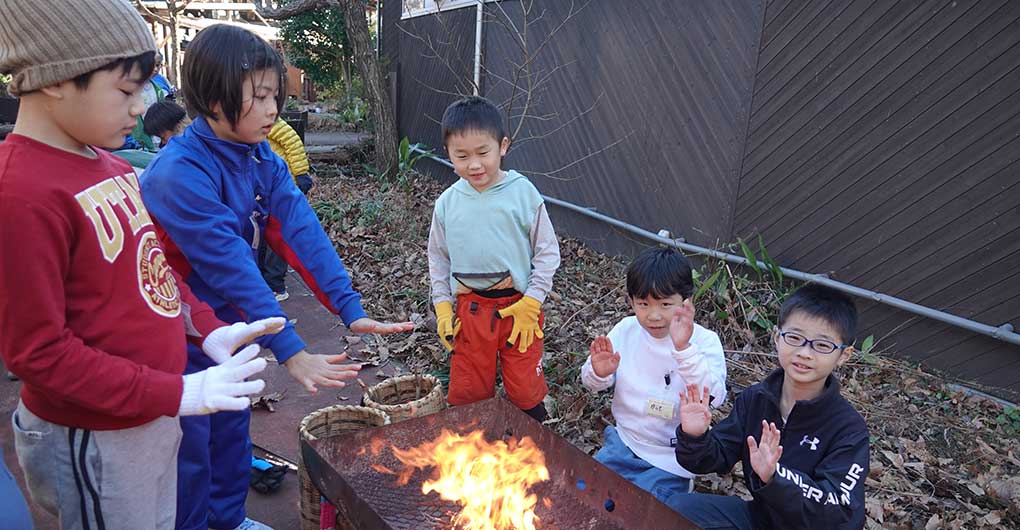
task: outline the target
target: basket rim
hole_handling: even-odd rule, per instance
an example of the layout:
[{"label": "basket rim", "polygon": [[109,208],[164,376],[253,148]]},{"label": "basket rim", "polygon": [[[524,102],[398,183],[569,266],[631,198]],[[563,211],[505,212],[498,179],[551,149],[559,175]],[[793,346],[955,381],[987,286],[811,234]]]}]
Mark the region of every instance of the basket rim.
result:
[{"label": "basket rim", "polygon": [[313,411],[305,416],[300,422],[298,431],[301,437],[312,440],[318,439],[318,436],[311,434],[308,430],[308,424],[320,416],[339,411],[363,413],[369,416],[374,416],[381,417],[383,421],[383,425],[388,425],[391,423],[390,418],[386,411],[371,407],[354,405],[342,405],[338,404],[329,406]]},{"label": "basket rim", "polygon": [[[431,374],[407,374],[400,376],[392,377],[365,389],[363,393],[365,405],[384,412],[399,412],[411,409],[429,400],[442,399],[442,385],[438,377]],[[393,405],[389,404],[382,404],[372,399],[371,394],[381,388],[394,385],[403,382],[416,380],[419,379],[428,381],[434,386],[423,396],[410,402]]]}]

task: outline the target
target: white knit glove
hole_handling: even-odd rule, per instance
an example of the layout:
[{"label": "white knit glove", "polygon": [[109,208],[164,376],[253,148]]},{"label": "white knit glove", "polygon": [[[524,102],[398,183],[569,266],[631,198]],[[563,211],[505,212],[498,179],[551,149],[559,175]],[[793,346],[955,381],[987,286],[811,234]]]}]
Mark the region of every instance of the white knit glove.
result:
[{"label": "white knit glove", "polygon": [[280,317],[272,317],[249,323],[239,322],[231,325],[218,328],[211,332],[202,343],[202,351],[217,364],[222,364],[230,358],[238,348],[253,341],[260,336],[277,333],[283,329],[287,319]]},{"label": "white knit glove", "polygon": [[184,375],[184,389],[178,416],[204,415],[223,410],[244,410],[250,406],[248,395],[261,391],[265,385],[264,380],[245,381],[246,378],[262,371],[266,366],[266,359],[256,358],[260,350],[258,345],[250,345],[220,365],[211,367],[198,373]]}]

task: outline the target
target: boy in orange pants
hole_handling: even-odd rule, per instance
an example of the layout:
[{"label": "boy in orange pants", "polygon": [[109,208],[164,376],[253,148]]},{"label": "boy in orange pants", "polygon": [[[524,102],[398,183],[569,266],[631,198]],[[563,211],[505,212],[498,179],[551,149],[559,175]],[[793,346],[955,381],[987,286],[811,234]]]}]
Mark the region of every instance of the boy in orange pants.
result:
[{"label": "boy in orange pants", "polygon": [[436,200],[430,232],[428,252],[432,293],[440,342],[452,352],[448,401],[452,405],[468,404],[494,396],[497,358],[500,362],[505,390],[511,403],[541,422],[547,416],[543,401],[548,389],[542,370],[543,334],[541,305],[552,284],[552,278],[560,263],[559,246],[540,193],[526,177],[513,170],[503,171],[499,165],[509,146],[503,113],[487,99],[475,96],[454,102],[444,113],[442,124],[444,142],[459,179]]}]

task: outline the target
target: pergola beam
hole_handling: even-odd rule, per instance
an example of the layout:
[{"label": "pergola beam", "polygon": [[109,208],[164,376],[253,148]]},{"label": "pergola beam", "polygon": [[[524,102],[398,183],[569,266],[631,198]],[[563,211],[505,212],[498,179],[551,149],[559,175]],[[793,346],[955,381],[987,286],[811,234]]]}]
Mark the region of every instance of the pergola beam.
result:
[{"label": "pergola beam", "polygon": [[[257,12],[256,7],[253,3],[247,2],[234,3],[228,2],[205,2],[193,1],[183,8],[187,11],[213,10],[234,11],[248,11]],[[139,2],[147,8],[151,9],[162,10],[168,9],[166,1],[150,0]]]}]

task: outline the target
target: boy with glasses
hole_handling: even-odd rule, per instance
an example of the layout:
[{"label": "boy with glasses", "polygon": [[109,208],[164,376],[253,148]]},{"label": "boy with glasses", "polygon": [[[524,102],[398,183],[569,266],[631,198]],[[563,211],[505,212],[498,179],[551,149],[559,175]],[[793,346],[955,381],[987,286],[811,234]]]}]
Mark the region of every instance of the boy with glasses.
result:
[{"label": "boy with glasses", "polygon": [[862,529],[865,523],[864,482],[869,470],[869,434],[863,417],[840,395],[838,379],[831,373],[851,357],[858,314],[850,297],[821,285],[808,285],[794,292],[783,304],[774,336],[780,367],[764,380],[739,394],[730,415],[709,431],[710,416],[707,392],[688,384],[686,395],[681,395],[681,426],[677,430],[676,461],[694,473],[727,472],[741,459],[746,484],[754,500],[744,501],[738,497],[701,494],[672,496],[668,503],[704,529]]}]

